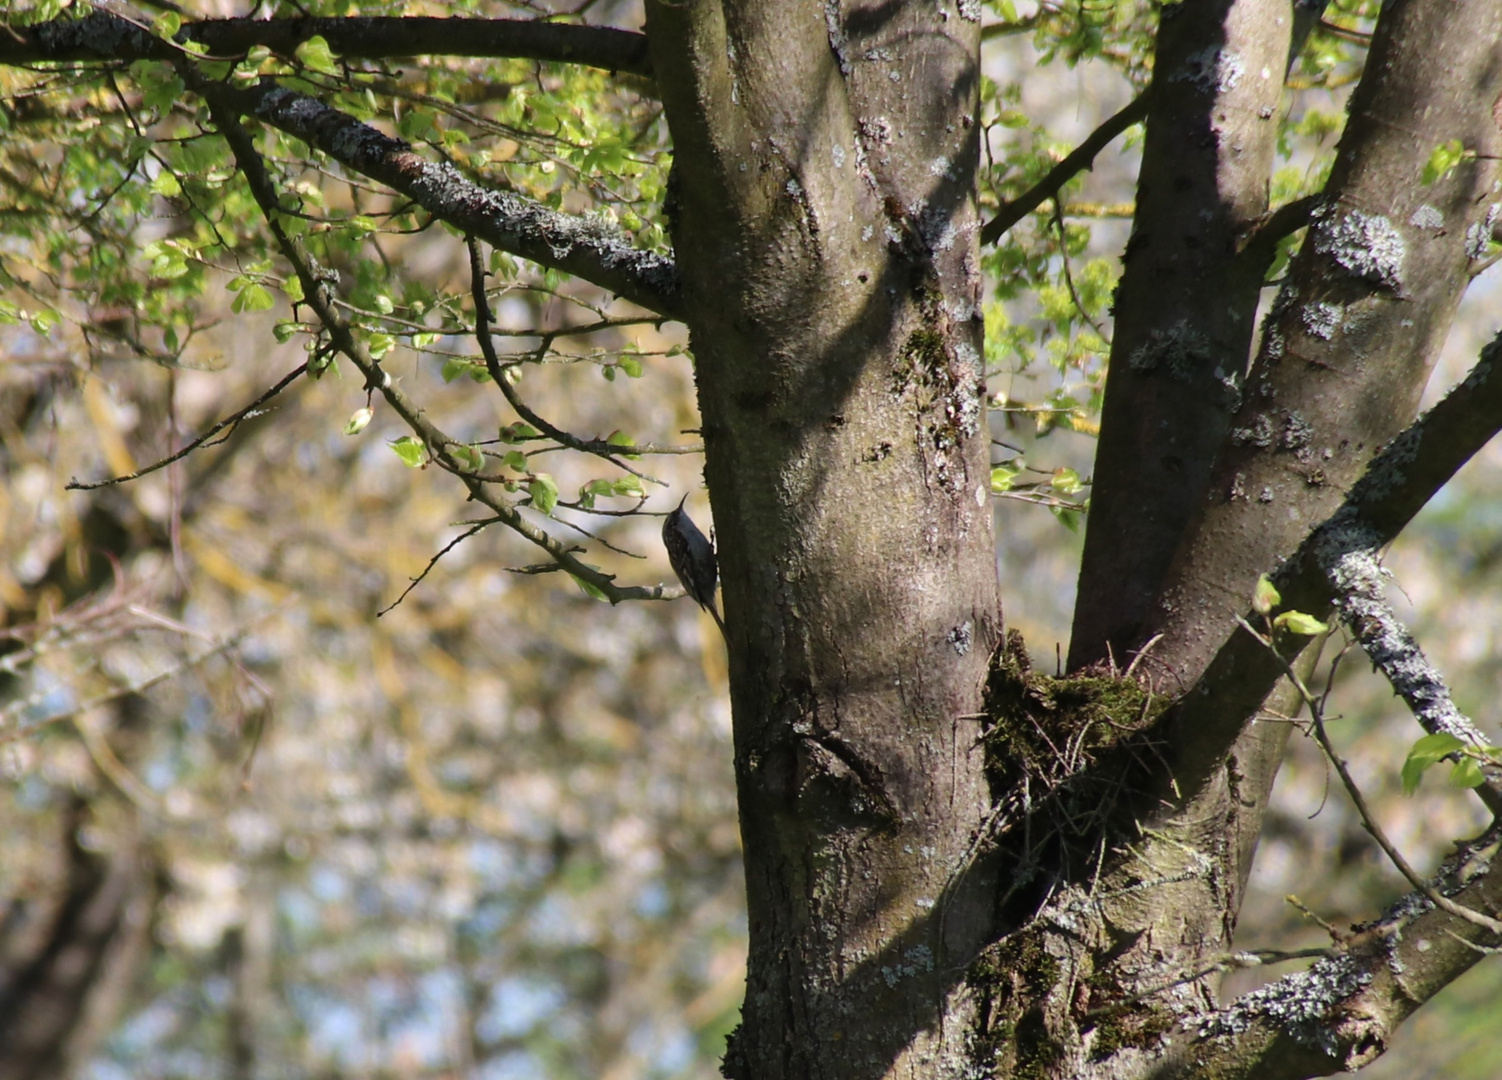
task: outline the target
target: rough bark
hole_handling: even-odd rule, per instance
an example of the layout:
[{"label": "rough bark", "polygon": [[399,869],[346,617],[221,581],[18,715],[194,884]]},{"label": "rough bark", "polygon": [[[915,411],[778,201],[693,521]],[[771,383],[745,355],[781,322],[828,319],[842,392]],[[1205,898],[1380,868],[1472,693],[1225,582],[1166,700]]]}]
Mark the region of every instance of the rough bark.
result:
[{"label": "rough bark", "polygon": [[[1214,474],[1202,516],[1192,525],[1170,571],[1148,628],[1166,635],[1153,654],[1186,686],[1193,682],[1243,610],[1258,575],[1269,571],[1337,506],[1379,448],[1409,424],[1467,283],[1478,229],[1488,230],[1498,151],[1502,144],[1493,110],[1502,86],[1502,65],[1497,50],[1502,12],[1492,3],[1437,4],[1411,0],[1384,8],[1364,78],[1354,94],[1324,203],[1279,295]],[[1453,138],[1476,155],[1430,186],[1419,177],[1434,147]]]},{"label": "rough bark", "polygon": [[[511,57],[581,64],[629,74],[650,75],[646,40],[642,35],[615,29],[526,20],[398,17],[359,18],[211,19],[185,22],[174,40],[200,42],[213,56],[239,56],[259,44],[290,58],[300,45],[314,36],[322,36],[335,54],[351,58],[379,58],[436,55]],[[10,28],[0,38],[0,62],[26,62],[40,58],[54,60],[139,59],[176,60],[181,53],[174,45],[112,12],[97,11],[84,18],[26,28]]]},{"label": "rough bark", "polygon": [[1115,655],[1123,663],[1146,639],[1141,632],[1185,526],[1202,501],[1216,453],[1228,430],[1245,370],[1266,259],[1240,256],[1245,237],[1266,212],[1284,65],[1289,46],[1289,4],[1256,0],[1218,0],[1164,8],[1157,46],[1134,224],[1116,297],[1111,357],[1069,655],[1071,670]]},{"label": "rough bark", "polygon": [[674,232],[696,358],[710,492],[720,543],[751,931],[747,1000],[724,1067],[731,1077],[961,1075],[968,1067],[969,1012],[956,978],[988,931],[986,890],[975,876],[951,884],[989,803],[978,738],[982,683],[999,622],[981,376],[976,202],[979,21],[968,6],[784,3],[652,4],[647,31],[677,151],[679,210]]}]

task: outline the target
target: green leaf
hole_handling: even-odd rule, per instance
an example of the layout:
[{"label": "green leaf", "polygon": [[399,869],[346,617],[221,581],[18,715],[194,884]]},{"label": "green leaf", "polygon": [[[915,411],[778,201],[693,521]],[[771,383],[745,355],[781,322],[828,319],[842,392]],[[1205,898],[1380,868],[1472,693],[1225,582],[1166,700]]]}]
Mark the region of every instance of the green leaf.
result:
[{"label": "green leaf", "polygon": [[1405,794],[1412,794],[1417,788],[1426,769],[1465,746],[1464,742],[1456,736],[1446,733],[1434,733],[1418,739],[1411,748],[1401,770],[1402,784]]},{"label": "green leaf", "polygon": [[1475,788],[1484,783],[1486,779],[1480,768],[1480,764],[1474,757],[1464,756],[1454,765],[1449,778],[1451,784],[1458,787],[1467,788]]},{"label": "green leaf", "polygon": [[[618,429],[607,435],[606,442],[613,446],[630,447],[636,445],[634,439],[629,435]],[[629,460],[639,460],[641,455],[637,454],[626,454],[622,456]]]},{"label": "green leaf", "polygon": [[484,462],[483,452],[479,448],[469,445],[452,445],[448,448],[449,454],[458,461],[461,467],[468,471],[479,471]]},{"label": "green leaf", "polygon": [[147,245],[143,252],[152,260],[150,273],[152,277],[167,280],[175,279],[186,274],[189,268],[184,254],[176,245],[160,242]]},{"label": "green leaf", "polygon": [[1303,612],[1295,611],[1288,611],[1277,616],[1274,620],[1274,627],[1304,636],[1312,636],[1326,632],[1330,629],[1325,623],[1313,616]]},{"label": "green leaf", "polygon": [[[467,376],[477,382],[482,382],[488,379],[488,373],[483,364],[460,357],[450,357],[445,359],[441,367],[441,375],[445,383],[449,383],[461,377]],[[418,343],[414,340],[414,346]]]},{"label": "green leaf", "polygon": [[1433,148],[1421,174],[1421,182],[1425,185],[1431,185],[1448,175],[1467,156],[1461,140],[1450,140]]},{"label": "green leaf", "polygon": [[181,27],[181,15],[175,12],[168,11],[158,15],[153,19],[152,30],[155,35],[166,40],[170,40],[177,34]]},{"label": "green leaf", "polygon": [[643,373],[643,366],[641,360],[636,357],[626,355],[622,355],[619,359],[619,365],[626,373],[630,378],[640,378]]},{"label": "green leaf", "polygon": [[581,499],[599,496],[609,496],[614,494],[614,486],[612,481],[603,479],[594,479],[581,486],[580,491]]},{"label": "green leaf", "polygon": [[503,426],[498,433],[501,441],[511,443],[538,438],[541,433],[526,423],[518,422],[513,424]]},{"label": "green leaf", "polygon": [[412,436],[403,436],[389,443],[391,447],[408,467],[417,468],[422,466],[424,457],[424,444]]},{"label": "green leaf", "polygon": [[302,324],[294,321],[280,321],[273,326],[273,337],[281,344],[285,344],[302,329]]},{"label": "green leaf", "polygon": [[157,111],[169,109],[184,95],[185,85],[170,66],[164,63],[142,62],[132,65],[132,74],[141,86],[143,107]]},{"label": "green leaf", "polygon": [[32,328],[38,335],[47,335],[61,320],[61,316],[57,311],[50,309],[43,309],[32,314],[29,319]]},{"label": "green leaf", "polygon": [[351,414],[343,430],[346,435],[357,435],[366,428],[373,417],[373,410],[368,407],[362,407]]},{"label": "green leaf", "polygon": [[269,310],[275,306],[275,300],[271,293],[259,284],[249,283],[239,290],[231,304],[232,312],[239,313]]},{"label": "green leaf", "polygon": [[325,74],[338,75],[340,71],[327,42],[322,36],[314,35],[298,46],[295,52],[296,58],[309,69]]},{"label": "green leaf", "polygon": [[525,473],[528,469],[526,455],[517,449],[506,453],[503,459],[505,465],[512,470]]},{"label": "green leaf", "polygon": [[531,497],[533,507],[544,514],[550,514],[556,505],[558,497],[558,487],[549,473],[536,473],[528,485],[528,491]]},{"label": "green leaf", "polygon": [[1020,474],[1020,469],[1016,468],[1009,464],[1000,464],[992,467],[990,485],[992,493],[1003,493],[1010,490],[1015,479]]},{"label": "green leaf", "polygon": [[1051,485],[1055,493],[1062,496],[1077,494],[1082,488],[1082,483],[1078,474],[1075,470],[1065,467],[1061,467],[1054,470],[1051,480]]},{"label": "green leaf", "polygon": [[1259,578],[1255,588],[1252,603],[1253,610],[1258,614],[1267,615],[1281,602],[1280,594],[1267,575],[1263,574]]},{"label": "green leaf", "polygon": [[164,170],[158,174],[151,184],[151,191],[165,198],[175,198],[181,195],[182,191],[181,185],[176,176],[172,172]]},{"label": "green leaf", "polygon": [[570,576],[583,592],[587,595],[595,599],[608,602],[609,598],[604,592],[594,585],[582,579],[575,575],[570,574]]}]

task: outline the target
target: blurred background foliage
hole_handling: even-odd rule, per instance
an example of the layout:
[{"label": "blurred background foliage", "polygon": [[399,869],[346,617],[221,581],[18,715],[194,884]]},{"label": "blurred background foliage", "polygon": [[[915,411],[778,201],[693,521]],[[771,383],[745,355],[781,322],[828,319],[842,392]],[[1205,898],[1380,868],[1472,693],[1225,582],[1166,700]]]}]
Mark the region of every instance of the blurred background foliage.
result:
[{"label": "blurred background foliage", "polygon": [[[408,432],[378,405],[365,430],[344,432],[368,396],[350,370],[295,381],[217,443],[133,482],[70,492],[66,483],[129,474],[170,454],[319,353],[226,150],[163,66],[4,71],[0,113],[0,777],[0,1022],[11,1041],[5,1076],[172,1077],[711,1077],[739,1010],[746,936],[721,641],[691,603],[600,605],[559,573],[540,573],[524,540],[489,528],[446,550],[479,517],[440,469],[408,467],[390,445]],[[645,503],[620,471],[504,429],[519,418],[480,382],[464,249],[456,236],[287,139],[262,131],[260,146],[359,332],[412,397],[511,476],[526,511],[630,584],[671,579],[655,534],[680,495],[707,521],[696,455],[643,457]],[[1127,238],[1136,161],[1136,128],[986,254],[999,550],[1008,614],[1045,667],[1066,643],[1120,249]],[[257,71],[281,75],[490,183],[617,223],[641,246],[663,249],[669,143],[649,84],[582,69],[507,60],[344,65],[313,55],[256,58]],[[530,406],[572,432],[689,448],[696,441],[691,362],[684,334],[590,288],[497,255],[490,290],[504,353]],[[980,195],[988,213],[1022,192],[1147,83],[1156,6],[1131,0],[995,1],[988,6],[982,118],[990,164]],[[1293,740],[1239,933],[1247,947],[1321,944],[1324,933],[1284,896],[1336,924],[1369,917],[1405,886],[1364,834],[1309,739]],[[1489,450],[1412,527],[1388,558],[1417,630],[1470,713],[1494,730],[1502,617],[1494,600],[1502,462]],[[1395,839],[1430,864],[1481,819],[1438,774],[1404,798],[1397,771],[1418,730],[1357,658],[1342,664],[1333,730]],[[1275,202],[1315,189],[1328,167],[1376,3],[1336,2],[1292,71]],[[1412,1022],[1371,1076],[1482,1078],[1502,1071],[1495,1010],[1502,968],[1483,963]],[[310,13],[559,15],[546,3],[364,4],[301,4]],[[1490,276],[1469,297],[1440,378],[1455,378],[1496,325]],[[51,989],[86,1006],[20,1015],[63,928],[88,960]],[[638,28],[640,10],[628,2],[583,4],[573,20]],[[50,19],[66,4],[8,5],[8,21]],[[550,513],[527,501],[542,475],[561,493]],[[43,1051],[48,1022],[67,1023],[61,1058]],[[243,6],[208,2],[196,14],[244,14]],[[1260,981],[1240,972],[1228,995]]]}]

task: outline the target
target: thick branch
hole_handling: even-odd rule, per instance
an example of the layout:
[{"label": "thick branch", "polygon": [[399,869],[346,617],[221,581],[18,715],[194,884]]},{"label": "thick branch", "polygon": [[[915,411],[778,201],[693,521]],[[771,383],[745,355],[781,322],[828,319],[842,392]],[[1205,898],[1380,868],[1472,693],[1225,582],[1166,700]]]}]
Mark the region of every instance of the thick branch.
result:
[{"label": "thick branch", "polygon": [[[1375,923],[1353,928],[1353,933],[1339,943],[1342,953],[1241,997],[1221,1010],[1189,1020],[1171,1040],[1173,1047],[1168,1065],[1153,1074],[1161,1080],[1209,1074],[1226,1079],[1257,1076],[1258,1080],[1291,1080],[1361,1067],[1381,1056],[1400,1023],[1502,942],[1502,937],[1448,911],[1436,908],[1417,891],[1403,898]],[[1502,910],[1502,870],[1476,854],[1496,839],[1493,835],[1480,845],[1468,845],[1442,868],[1432,889],[1457,905],[1494,914]]]},{"label": "thick branch", "polygon": [[[228,19],[184,23],[175,40],[201,43],[215,56],[238,56],[259,45],[289,57],[312,36],[322,36],[336,55],[367,59],[435,55],[528,59],[569,63],[644,76],[652,75],[647,40],[643,34],[615,29],[526,20],[399,17],[362,18]],[[0,38],[0,63],[16,64],[49,61],[174,59],[180,51],[143,28],[109,12],[96,12],[80,20],[55,20],[21,28],[9,28]]]},{"label": "thick branch", "polygon": [[557,212],[519,194],[482,187],[447,163],[432,163],[419,156],[407,142],[390,136],[310,97],[276,86],[270,79],[244,91],[198,78],[190,84],[219,111],[256,117],[301,140],[350,169],[393,188],[441,220],[496,247],[545,266],[561,270],[612,291],[644,307],[670,317],[679,316],[679,286],[675,264],[667,257],[633,248],[612,222]]},{"label": "thick branch", "polygon": [[[1215,469],[1148,610],[1142,634],[1164,633],[1153,656],[1187,685],[1198,678],[1262,573],[1292,553],[1307,538],[1310,523],[1329,519],[1365,468],[1374,449],[1394,438],[1412,418],[1468,281],[1473,250],[1466,237],[1481,235],[1502,145],[1490,106],[1502,88],[1494,44],[1502,29],[1502,9],[1486,0],[1417,0],[1383,6],[1373,54],[1355,95],[1323,200],[1264,325],[1259,353],[1237,400],[1235,416],[1215,454]],[[1419,184],[1413,163],[1450,138],[1474,153],[1433,184]],[[1433,54],[1447,57],[1439,68],[1428,61]]]},{"label": "thick branch", "polygon": [[[1068,658],[1070,669],[1131,654],[1162,627],[1147,630],[1156,597],[1187,527],[1204,505],[1213,462],[1228,429],[1250,346],[1266,265],[1257,261],[1261,246],[1240,258],[1233,255],[1245,235],[1267,216],[1267,179],[1273,165],[1281,84],[1270,75],[1285,62],[1289,29],[1286,6],[1251,0],[1207,0],[1166,11],[1155,47],[1153,83],[1145,96],[1147,116],[1133,227],[1115,297],[1115,319],[1089,514]],[[1268,75],[1239,77],[1244,70]]]}]

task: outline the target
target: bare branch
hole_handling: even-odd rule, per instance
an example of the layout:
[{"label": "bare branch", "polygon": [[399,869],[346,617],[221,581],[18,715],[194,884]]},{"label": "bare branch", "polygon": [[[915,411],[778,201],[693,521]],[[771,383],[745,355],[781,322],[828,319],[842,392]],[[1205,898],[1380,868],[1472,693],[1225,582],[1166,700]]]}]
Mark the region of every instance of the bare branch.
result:
[{"label": "bare branch", "polygon": [[[313,36],[323,37],[334,53],[350,58],[375,59],[429,55],[528,59],[568,63],[650,77],[651,65],[646,35],[617,29],[528,20],[402,17],[356,17],[352,18],[230,19],[184,22],[174,41],[202,43],[215,56],[238,56],[259,45],[288,57]],[[53,61],[176,59],[175,46],[113,13],[97,11],[79,20],[55,20],[26,27],[9,27],[0,38],[0,63],[14,64]]]},{"label": "bare branch", "polygon": [[1502,923],[1483,914],[1461,906],[1436,892],[1432,886],[1423,880],[1386,834],[1354,780],[1345,761],[1336,753],[1325,726],[1323,700],[1310,691],[1297,671],[1278,651],[1272,639],[1259,633],[1243,618],[1237,617],[1242,629],[1258,639],[1281,662],[1286,675],[1310,710],[1314,735],[1326,757],[1336,771],[1366,830],[1408,882],[1432,904],[1495,935],[1502,936]]},{"label": "bare branch", "polygon": [[[1162,1080],[1208,1075],[1263,1080],[1298,1080],[1339,1070],[1353,1071],[1381,1056],[1400,1023],[1491,951],[1502,937],[1434,905],[1419,891],[1399,900],[1375,922],[1351,928],[1334,956],[1260,988],[1211,1013],[1189,1018],[1169,1040],[1168,1060],[1152,1075]],[[1461,845],[1429,885],[1429,890],[1471,910],[1502,910],[1502,864],[1495,860],[1496,828],[1476,841]]]},{"label": "bare branch", "polygon": [[1238,257],[1250,266],[1259,267],[1258,273],[1263,275],[1272,263],[1277,244],[1283,239],[1309,224],[1313,214],[1323,201],[1323,194],[1315,193],[1286,203],[1265,215],[1242,239]]},{"label": "bare branch", "polygon": [[[630,466],[619,458],[622,448],[605,440],[584,440],[551,424],[523,402],[508,378],[495,349],[490,330],[491,315],[485,293],[485,272],[477,240],[472,236],[466,240],[471,276],[472,296],[476,313],[475,333],[490,376],[517,414],[544,434],[565,447],[601,457],[625,471],[653,483],[663,484]],[[545,353],[551,344],[551,335],[543,332],[539,353]]]},{"label": "bare branch", "polygon": [[470,525],[467,529],[436,552],[418,575],[409,579],[409,584],[393,602],[377,612],[375,617],[380,618],[401,604],[405,599],[430,573],[444,556],[457,547],[465,540],[477,534],[490,525],[499,522],[500,518],[492,517],[478,521],[464,523]]},{"label": "bare branch", "polygon": [[1002,207],[994,218],[983,226],[980,236],[981,244],[993,244],[1020,221],[1056,194],[1075,175],[1092,167],[1094,159],[1108,144],[1134,124],[1146,118],[1150,96],[1145,91],[1103,123],[1078,147],[1052,168],[1045,177],[1024,193]]},{"label": "bare branch", "polygon": [[[159,470],[185,457],[198,448],[215,445],[228,439],[243,421],[259,415],[264,405],[307,372],[309,365],[305,362],[248,405],[215,424],[176,452],[138,471],[98,482],[84,483],[72,480],[65,486],[66,490],[91,490],[132,481]],[[221,438],[214,439],[221,432],[225,432]]]}]

